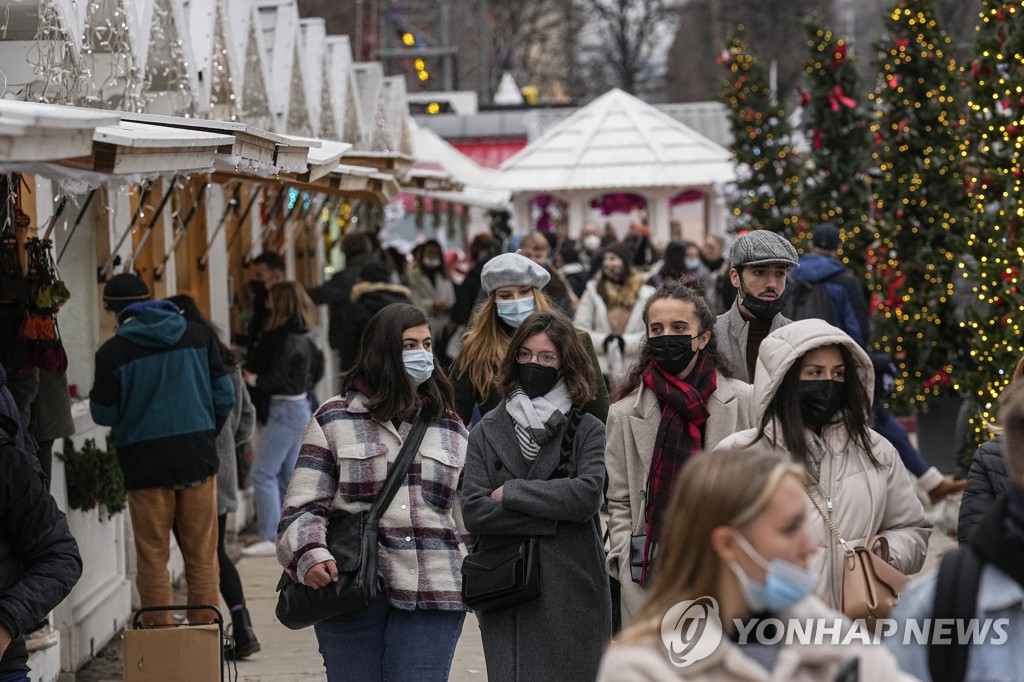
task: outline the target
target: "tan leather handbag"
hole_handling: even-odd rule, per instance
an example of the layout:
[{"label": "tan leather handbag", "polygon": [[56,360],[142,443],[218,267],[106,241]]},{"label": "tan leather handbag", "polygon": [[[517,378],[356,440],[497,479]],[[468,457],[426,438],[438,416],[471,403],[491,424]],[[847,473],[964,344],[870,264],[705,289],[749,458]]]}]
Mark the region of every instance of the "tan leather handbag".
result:
[{"label": "tan leather handbag", "polygon": [[[840,609],[847,617],[857,620],[864,619],[870,622],[889,615],[897,602],[900,593],[908,581],[908,577],[890,564],[888,542],[885,537],[877,535],[871,536],[864,547],[851,547],[843,538],[829,516],[809,489],[808,495],[844,551],[841,600]],[[877,545],[880,550],[877,554],[873,551]]]}]

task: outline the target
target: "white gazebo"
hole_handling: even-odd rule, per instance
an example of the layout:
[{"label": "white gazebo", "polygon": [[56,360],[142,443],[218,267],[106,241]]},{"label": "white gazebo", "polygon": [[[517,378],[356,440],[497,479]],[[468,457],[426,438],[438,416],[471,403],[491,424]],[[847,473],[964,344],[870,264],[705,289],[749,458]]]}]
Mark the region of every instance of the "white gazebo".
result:
[{"label": "white gazebo", "polygon": [[531,203],[537,196],[549,195],[568,205],[568,232],[571,237],[577,236],[590,215],[590,203],[606,195],[624,193],[640,195],[646,200],[646,220],[655,241],[670,239],[671,200],[693,190],[698,191],[703,204],[695,214],[700,225],[685,226],[688,237],[723,231],[725,213],[718,187],[735,179],[734,165],[729,151],[650,105],[618,89],[613,89],[552,128],[505,162],[490,179],[491,185],[512,191],[517,231],[533,230]]}]

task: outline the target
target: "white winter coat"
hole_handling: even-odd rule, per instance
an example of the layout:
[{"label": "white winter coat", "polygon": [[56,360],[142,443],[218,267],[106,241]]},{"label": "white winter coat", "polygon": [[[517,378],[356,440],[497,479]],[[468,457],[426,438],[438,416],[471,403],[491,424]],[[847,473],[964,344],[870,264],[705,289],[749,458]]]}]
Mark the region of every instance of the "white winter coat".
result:
[{"label": "white winter coat", "polygon": [[648,298],[654,293],[655,289],[647,284],[640,287],[638,295],[622,335],[625,343],[625,350],[621,353],[616,342],[611,343],[605,348],[604,341],[612,332],[608,317],[607,307],[598,290],[598,279],[592,279],[587,284],[574,318],[575,326],[589,333],[598,356],[602,373],[610,377],[612,386],[617,384],[638,360],[646,330],[643,318],[643,312]]},{"label": "white winter coat", "polygon": [[[873,465],[866,452],[852,440],[842,423],[824,426],[820,437],[808,428],[807,433],[813,448],[824,450],[819,481],[807,480],[813,492],[847,542],[853,546],[863,546],[868,538],[877,534],[888,538],[891,564],[907,575],[920,571],[925,559],[932,524],[927,520],[910,476],[893,446],[875,431],[870,431],[872,451],[882,468]],[[771,333],[760,346],[753,388],[755,423],[759,424],[787,371],[809,351],[822,346],[843,345],[851,352],[856,366],[847,370],[857,372],[870,398],[874,382],[872,365],[866,353],[844,332],[821,320],[809,319],[788,324]],[[822,549],[810,559],[810,566],[821,572],[816,592],[829,606],[840,608],[843,551],[812,502],[807,498],[807,526]],[[723,440],[716,449],[746,446],[756,438],[756,429],[750,429]],[[775,440],[776,422],[768,424],[765,438],[759,443],[785,453],[781,435]]]}]

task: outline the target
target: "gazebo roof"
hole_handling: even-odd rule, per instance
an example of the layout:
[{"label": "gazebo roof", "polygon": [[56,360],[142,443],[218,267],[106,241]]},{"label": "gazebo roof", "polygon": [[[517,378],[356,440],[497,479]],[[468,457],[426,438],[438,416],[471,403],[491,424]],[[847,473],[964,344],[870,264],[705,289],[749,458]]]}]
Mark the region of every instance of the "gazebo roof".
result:
[{"label": "gazebo roof", "polygon": [[683,188],[732,181],[735,176],[734,165],[729,151],[652,106],[619,89],[613,89],[572,115],[503,163],[491,179],[491,184],[516,192],[582,190],[614,191],[635,188]]}]

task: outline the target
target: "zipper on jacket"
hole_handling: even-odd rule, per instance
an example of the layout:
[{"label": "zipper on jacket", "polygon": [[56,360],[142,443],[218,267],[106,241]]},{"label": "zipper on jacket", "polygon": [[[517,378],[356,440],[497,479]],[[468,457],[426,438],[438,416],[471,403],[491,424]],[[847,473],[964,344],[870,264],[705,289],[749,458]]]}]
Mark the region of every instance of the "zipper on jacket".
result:
[{"label": "zipper on jacket", "polygon": [[830,519],[832,517],[833,507],[832,501],[830,496],[826,496],[826,501],[827,511],[829,515]]}]

